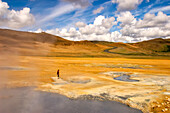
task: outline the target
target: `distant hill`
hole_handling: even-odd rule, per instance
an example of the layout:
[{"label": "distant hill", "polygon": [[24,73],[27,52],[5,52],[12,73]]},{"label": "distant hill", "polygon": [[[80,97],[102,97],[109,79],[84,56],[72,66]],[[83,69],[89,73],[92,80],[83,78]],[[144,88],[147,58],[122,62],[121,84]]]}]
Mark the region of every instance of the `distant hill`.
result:
[{"label": "distant hill", "polygon": [[169,56],[170,54],[170,39],[166,39],[159,38],[151,40],[135,43],[122,43],[120,42],[116,43],[108,42],[104,42],[92,41],[93,43],[98,44],[107,45],[109,47],[117,47],[109,50],[110,52],[111,53],[123,55],[142,55],[147,56],[145,55],[154,56]]},{"label": "distant hill", "polygon": [[169,56],[170,54],[170,39],[162,39],[160,38],[141,42],[135,43],[118,43],[99,41],[71,41],[61,38],[62,37],[52,35],[44,32],[40,33],[23,32],[5,29],[0,29],[0,53],[3,54],[27,55],[42,56],[65,56],[86,57],[119,57],[132,55],[139,56],[144,56],[148,55],[155,56]]},{"label": "distant hill", "polygon": [[69,41],[57,36],[55,36],[42,32],[44,33],[36,33],[26,32],[16,31],[5,29],[0,29],[0,35],[1,45],[2,43],[4,44],[11,45],[25,43],[35,42],[46,43],[53,44],[59,42],[69,42]]},{"label": "distant hill", "polygon": [[138,47],[144,50],[146,50],[156,52],[170,52],[170,39],[166,39],[156,38],[158,39],[148,40],[150,41],[145,41],[133,44],[133,45]]},{"label": "distant hill", "polygon": [[94,43],[87,41],[80,41],[74,42],[76,41],[70,41],[65,39],[58,36],[55,36],[44,32],[40,33],[36,33],[28,32],[17,31],[6,29],[0,29],[0,53],[6,54],[31,55],[40,55],[45,56],[43,55],[49,56],[47,55],[58,56],[67,56],[67,54],[71,55],[84,53],[88,53],[90,51],[96,50],[100,49]]}]

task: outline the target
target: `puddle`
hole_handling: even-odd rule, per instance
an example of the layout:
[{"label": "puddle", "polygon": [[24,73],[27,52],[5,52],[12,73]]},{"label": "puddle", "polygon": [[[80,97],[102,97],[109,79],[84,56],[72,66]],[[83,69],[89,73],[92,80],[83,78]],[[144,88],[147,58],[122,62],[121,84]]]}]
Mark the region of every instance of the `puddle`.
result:
[{"label": "puddle", "polygon": [[15,71],[24,70],[28,70],[28,69],[23,67],[19,67],[7,66],[2,66],[1,65],[0,70],[10,70]]},{"label": "puddle", "polygon": [[118,102],[112,101],[107,101],[87,100],[78,100],[80,99],[74,100],[70,99],[62,95],[57,94],[53,93],[38,91],[33,90],[33,88],[25,87],[21,88],[12,88],[0,90],[0,96],[2,96],[2,97],[6,96],[9,98],[0,98],[0,113],[142,113],[141,111],[133,108],[131,108],[126,105],[122,104]]},{"label": "puddle", "polygon": [[131,79],[130,80],[130,75],[122,74],[124,75],[118,76],[120,77],[116,77],[113,79],[121,81],[134,82],[139,82],[139,80]]},{"label": "puddle", "polygon": [[73,83],[84,84],[91,82],[91,80],[70,80],[69,82]]},{"label": "puddle", "polygon": [[91,82],[91,79],[87,77],[81,76],[74,76],[76,77],[72,77],[67,81],[71,83],[84,84]]},{"label": "puddle", "polygon": [[102,73],[108,75],[112,77],[113,77],[113,79],[121,81],[134,82],[139,82],[139,80],[132,79],[129,77],[133,76],[137,76],[135,75],[133,75],[129,73],[125,72],[104,72],[106,73]]}]

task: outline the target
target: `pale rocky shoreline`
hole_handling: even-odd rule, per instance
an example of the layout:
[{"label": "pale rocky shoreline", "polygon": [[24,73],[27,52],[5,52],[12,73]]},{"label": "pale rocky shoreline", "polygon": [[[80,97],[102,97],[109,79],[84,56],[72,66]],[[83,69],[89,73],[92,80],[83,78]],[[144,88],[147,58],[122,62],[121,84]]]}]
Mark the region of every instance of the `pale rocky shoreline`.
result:
[{"label": "pale rocky shoreline", "polygon": [[[150,79],[149,78],[145,80],[145,76],[144,78],[142,74],[142,78],[139,77],[141,76],[132,76],[132,80],[138,79],[141,82],[136,81],[134,82],[130,82],[128,81],[127,87],[121,86],[116,86],[112,84],[106,84],[95,88],[83,89],[82,88],[87,86],[83,86],[85,85],[93,85],[100,84],[100,82],[93,79],[88,80],[91,82],[84,82],[80,83],[80,82],[77,83],[73,81],[83,81],[82,77],[76,79],[76,77],[70,82],[64,81],[64,80],[53,77],[54,82],[51,84],[46,84],[39,87],[38,89],[42,91],[57,93],[67,96],[68,98],[75,99],[81,99],[86,100],[88,99],[93,100],[108,101],[106,100],[113,101],[117,101],[127,105],[133,108],[139,109],[140,110],[145,113],[149,113],[153,107],[153,104],[155,100],[156,102],[156,98],[160,98],[161,94],[164,93],[169,92],[169,84],[168,79],[169,81],[169,76],[162,76],[164,82],[161,82],[161,77],[157,77]],[[143,85],[142,84],[147,86],[148,84],[150,87],[147,91],[146,89],[142,91],[142,86],[141,88],[140,86],[141,90],[138,90],[134,89],[134,88],[136,84],[139,88],[139,85]],[[115,76],[114,77],[119,77],[121,74],[116,72],[112,72]],[[107,73],[103,73],[110,75],[105,77],[108,79],[112,79],[108,77],[110,76],[112,77],[111,72]],[[169,97],[170,95],[167,95],[166,98],[170,99]],[[161,110],[163,110],[167,111],[167,109],[165,108]],[[156,84],[156,88],[155,86],[151,87],[151,86]],[[87,81],[88,78],[83,78]],[[166,90],[164,92],[164,90],[166,86]],[[129,93],[128,89],[128,87],[130,91],[131,90]],[[116,74],[115,73],[119,74],[119,75],[115,75]],[[124,75],[125,74],[124,72],[122,73]]]}]

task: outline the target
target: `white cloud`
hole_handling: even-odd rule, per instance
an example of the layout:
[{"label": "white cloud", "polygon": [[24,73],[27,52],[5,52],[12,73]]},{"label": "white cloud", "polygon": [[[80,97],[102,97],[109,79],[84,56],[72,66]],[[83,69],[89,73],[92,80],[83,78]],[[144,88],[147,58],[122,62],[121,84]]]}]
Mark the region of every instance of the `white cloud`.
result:
[{"label": "white cloud", "polygon": [[53,19],[57,17],[70,12],[75,10],[77,8],[75,7],[71,4],[67,4],[65,5],[59,5],[53,8],[51,9],[53,9],[52,12],[51,12],[47,15],[45,15],[44,17],[40,17],[43,19],[39,19],[38,23],[42,24],[43,23]]},{"label": "white cloud", "polygon": [[111,18],[107,18],[102,21],[102,26],[103,26],[107,29],[111,29],[113,25],[117,25],[117,22],[116,22],[114,17],[109,17]]},{"label": "white cloud", "polygon": [[102,25],[102,21],[106,18],[105,17],[101,15],[97,17],[96,17],[94,21],[94,25]]},{"label": "white cloud", "polygon": [[83,28],[79,28],[80,33],[88,35],[91,34],[101,35],[107,33],[109,30],[102,26],[96,26],[92,24],[88,25],[87,25]]},{"label": "white cloud", "polygon": [[60,1],[70,2],[72,4],[76,7],[85,8],[90,5],[90,4],[89,0],[62,0]]},{"label": "white cloud", "polygon": [[8,8],[9,8],[8,4],[5,2],[3,2],[0,0],[0,16],[2,19],[2,16],[6,15],[4,14],[8,12]]},{"label": "white cloud", "polygon": [[[52,22],[50,21],[56,18],[61,21],[63,21],[61,20],[65,21],[65,16],[62,16],[69,13],[70,13],[74,11],[76,11],[76,14],[73,15],[70,19],[74,20],[75,19],[75,15],[77,14],[78,11],[77,10],[83,11],[79,9],[81,8],[80,5],[73,5],[75,4],[70,1],[72,3],[68,4],[70,3],[65,3],[61,2],[54,7],[50,8],[51,9],[46,9],[44,12],[44,14],[38,15],[35,16],[37,17],[36,20],[38,20],[34,26],[31,28],[34,29],[44,27],[44,28],[48,26],[48,25],[51,26],[50,24],[55,25],[53,24],[57,24],[54,22]],[[57,18],[57,17],[61,17],[62,18]]]},{"label": "white cloud", "polygon": [[[44,31],[40,28],[36,31],[34,32],[36,33],[40,33]],[[32,32],[34,31],[29,31]]]},{"label": "white cloud", "polygon": [[167,6],[163,7],[158,7],[150,10],[149,13],[156,13],[160,11],[164,12],[165,11],[170,11],[170,6]]},{"label": "white cloud", "polygon": [[85,27],[86,25],[86,24],[82,22],[78,22],[74,25],[77,25],[75,26],[80,28],[81,27]]},{"label": "white cloud", "polygon": [[69,30],[65,29],[60,30],[56,29],[57,30],[47,30],[46,32],[56,35],[57,35],[67,38],[65,39],[78,40],[93,40],[110,41],[114,41],[112,36],[115,34],[110,35],[112,34],[108,31],[112,28],[112,26],[117,24],[117,22],[115,22],[115,18],[114,17],[106,18],[105,17],[100,15],[101,16],[96,17],[96,19],[95,19],[93,24],[90,24],[88,25],[82,22],[77,22],[76,25],[78,28],[78,30],[77,30],[74,28],[70,28]]},{"label": "white cloud", "polygon": [[118,15],[117,21],[121,22],[121,26],[129,25],[133,24],[136,20],[132,14],[128,11],[120,13],[120,15]]},{"label": "white cloud", "polygon": [[162,12],[159,12],[156,17],[154,14],[150,14],[148,13],[144,15],[144,19],[143,20],[139,20],[136,24],[136,26],[141,28],[142,26],[142,28],[153,27],[164,27],[168,22],[170,18],[170,16],[168,16]]},{"label": "white cloud", "polygon": [[[83,40],[96,40],[101,41],[120,42],[135,42],[147,40],[155,38],[166,38],[170,37],[170,16],[168,16],[162,12],[159,12],[157,15],[153,14],[148,14],[150,13],[145,14],[143,19],[138,19],[128,11],[124,12],[122,12],[117,16],[117,20],[116,22],[114,17],[106,18],[105,17],[101,15],[95,18],[93,24],[86,24],[82,22],[78,22],[76,23],[77,29],[75,28],[66,29],[58,30],[60,29],[47,30],[46,32],[56,35],[58,35],[67,39],[76,41]],[[116,31],[110,32],[111,28],[115,25],[117,25],[117,23],[120,23],[118,27],[120,28],[120,31]]]},{"label": "white cloud", "polygon": [[101,12],[103,9],[104,11],[104,7],[101,7],[93,11],[93,14],[97,14]]},{"label": "white cloud", "polygon": [[[124,14],[120,14],[118,17],[118,21],[120,21],[123,25],[121,30],[120,31],[123,37],[124,36],[132,37],[133,40],[131,41],[141,41],[156,38],[165,38],[169,36],[170,36],[170,32],[169,25],[170,21],[170,16],[168,16],[165,14],[161,12],[160,11],[157,15],[151,14],[148,13],[144,15],[144,19],[143,20],[139,19],[137,22],[136,18],[132,15],[131,16],[131,20],[130,22],[129,17]],[[129,20],[129,24],[127,21],[125,20]],[[130,13],[129,11],[128,13]]]},{"label": "white cloud", "polygon": [[118,4],[117,9],[119,11],[127,11],[131,10],[136,9],[139,4],[142,4],[140,3],[144,0],[112,0],[112,3],[114,3]]},{"label": "white cloud", "polygon": [[17,28],[17,29],[20,28],[32,25],[33,24],[35,20],[33,15],[31,14],[30,13],[30,8],[23,8],[23,10],[18,11],[12,10],[8,10],[9,7],[7,3],[5,2],[3,2],[0,0],[0,26],[2,27]]}]

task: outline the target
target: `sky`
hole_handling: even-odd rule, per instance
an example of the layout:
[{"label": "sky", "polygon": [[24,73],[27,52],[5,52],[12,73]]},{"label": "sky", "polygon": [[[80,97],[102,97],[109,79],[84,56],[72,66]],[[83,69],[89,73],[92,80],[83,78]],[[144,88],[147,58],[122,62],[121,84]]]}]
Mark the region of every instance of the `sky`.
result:
[{"label": "sky", "polygon": [[131,43],[158,38],[163,38],[165,39],[170,38],[170,0],[0,0],[0,28],[10,29],[22,31],[26,31],[38,33],[45,32],[65,38],[65,39],[77,41],[84,40],[106,41],[113,42],[124,42]]}]

